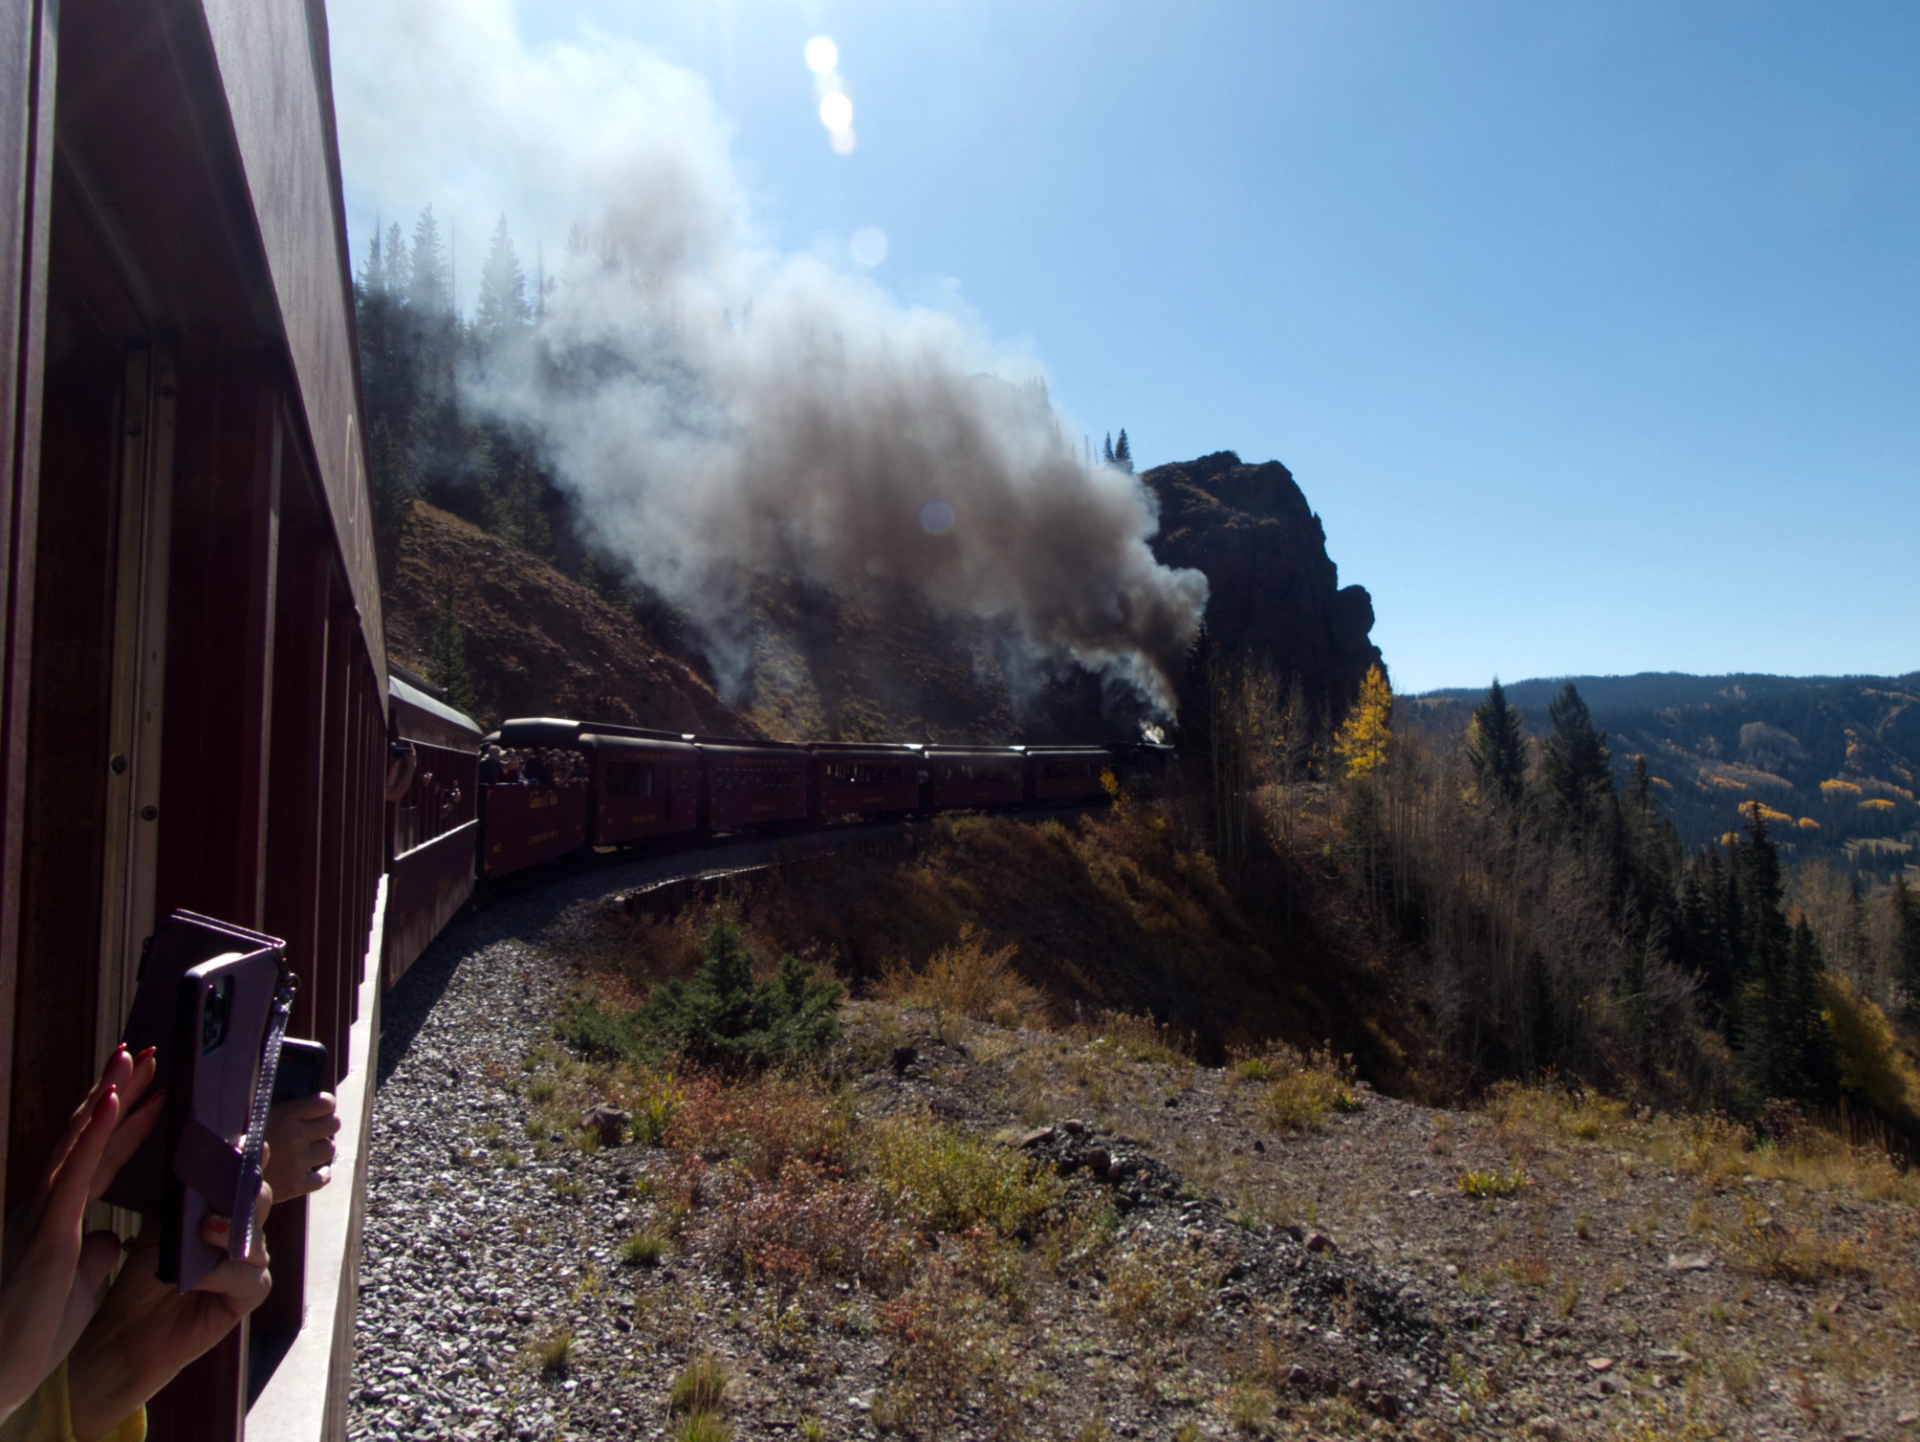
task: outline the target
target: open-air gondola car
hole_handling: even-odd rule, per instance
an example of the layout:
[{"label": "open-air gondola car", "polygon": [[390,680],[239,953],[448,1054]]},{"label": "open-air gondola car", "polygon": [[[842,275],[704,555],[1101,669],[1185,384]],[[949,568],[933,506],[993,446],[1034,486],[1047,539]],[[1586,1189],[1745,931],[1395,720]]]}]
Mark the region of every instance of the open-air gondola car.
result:
[{"label": "open-air gondola car", "polygon": [[477,771],[480,731],[473,721],[424,690],[424,683],[393,674],[389,678],[390,731],[395,740],[412,746],[416,765],[406,793],[387,807],[387,856],[388,886],[382,966],[386,986],[397,981],[473,892],[479,829]]}]

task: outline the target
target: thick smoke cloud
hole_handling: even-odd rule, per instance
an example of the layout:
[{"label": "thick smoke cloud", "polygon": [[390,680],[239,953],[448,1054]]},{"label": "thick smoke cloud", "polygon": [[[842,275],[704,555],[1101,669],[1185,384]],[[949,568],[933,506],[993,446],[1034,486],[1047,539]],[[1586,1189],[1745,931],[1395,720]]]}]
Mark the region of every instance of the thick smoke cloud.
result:
[{"label": "thick smoke cloud", "polygon": [[[1157,523],[1151,496],[1133,475],[1083,464],[1049,405],[1035,368],[999,353],[975,323],[947,311],[905,306],[817,257],[780,255],[757,243],[720,120],[700,79],[622,42],[526,47],[503,0],[402,0],[377,61],[354,71],[355,104],[342,104],[348,167],[379,144],[441,153],[449,174],[482,191],[491,170],[497,208],[581,221],[535,333],[466,379],[470,404],[532,437],[601,537],[701,629],[723,681],[742,682],[749,652],[731,585],[744,567],[852,589],[874,582],[910,586],[941,611],[1007,623],[1039,657],[1069,656],[1164,704],[1167,675],[1196,633],[1207,595],[1203,576],[1160,566],[1146,544]],[[436,188],[420,175],[387,179],[430,197]]]}]

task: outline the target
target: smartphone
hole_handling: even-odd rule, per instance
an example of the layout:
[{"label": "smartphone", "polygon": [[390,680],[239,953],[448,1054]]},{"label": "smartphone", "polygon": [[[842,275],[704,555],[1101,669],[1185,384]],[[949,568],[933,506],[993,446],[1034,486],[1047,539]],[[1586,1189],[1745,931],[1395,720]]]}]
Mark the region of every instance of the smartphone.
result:
[{"label": "smartphone", "polygon": [[[224,1257],[245,1255],[258,1188],[260,1147],[293,989],[281,941],[258,932],[179,911],[159,924],[145,958],[124,1038],[130,1050],[156,1047],[156,1091],[165,1090],[163,1122],[125,1165],[106,1194],[106,1201],[157,1217],[161,1226],[159,1276],[186,1292]],[[210,1247],[201,1236],[206,1217],[216,1213],[231,1220],[229,1248]]]},{"label": "smartphone", "polygon": [[274,1106],[289,1101],[303,1099],[331,1089],[330,1058],[325,1044],[313,1040],[288,1038],[282,1044],[272,1098]]}]

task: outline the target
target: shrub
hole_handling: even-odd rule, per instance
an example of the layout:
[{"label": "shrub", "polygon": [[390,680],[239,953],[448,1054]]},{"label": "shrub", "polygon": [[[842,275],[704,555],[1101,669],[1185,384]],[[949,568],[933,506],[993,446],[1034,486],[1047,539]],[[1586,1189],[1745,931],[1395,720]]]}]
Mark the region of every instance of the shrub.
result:
[{"label": "shrub", "polygon": [[705,961],[690,984],[673,979],[659,986],[635,1020],[639,1032],[661,1039],[696,1060],[728,1068],[759,1069],[769,1065],[789,1063],[818,1052],[838,1034],[838,1009],[844,989],[790,955],[781,958],[775,977],[754,983],[752,964],[736,917],[723,909],[709,926],[705,941]]},{"label": "shrub", "polygon": [[1323,1122],[1328,1111],[1351,1112],[1360,1110],[1362,1105],[1354,1091],[1351,1058],[1335,1058],[1329,1049],[1317,1050],[1304,1055],[1284,1045],[1259,1057],[1241,1058],[1234,1073],[1243,1080],[1268,1082],[1260,1107],[1268,1126],[1277,1131],[1316,1130]]},{"label": "shrub", "polygon": [[869,1161],[874,1175],[895,1205],[914,1213],[935,1229],[957,1232],[983,1226],[1007,1236],[1028,1234],[1036,1220],[1065,1194],[1064,1182],[1012,1148],[979,1140],[962,1129],[926,1119],[901,1119],[882,1124],[870,1141]]},{"label": "shrub", "polygon": [[710,1244],[722,1266],[735,1275],[750,1273],[786,1287],[819,1280],[857,1280],[868,1290],[886,1295],[898,1289],[908,1275],[914,1255],[913,1237],[887,1220],[872,1188],[821,1171],[797,1160],[790,1162],[775,1186],[756,1191],[724,1209],[717,1220]]},{"label": "shrub", "polygon": [[1013,1027],[1042,1015],[1045,1001],[1037,990],[1026,983],[1012,963],[1018,947],[1012,943],[996,949],[990,947],[972,922],[962,924],[957,941],[934,952],[918,972],[897,961],[887,965],[877,991],[883,998],[907,1006]]},{"label": "shrub", "polygon": [[1508,1197],[1516,1194],[1528,1185],[1528,1179],[1520,1168],[1516,1167],[1509,1172],[1469,1171],[1456,1178],[1456,1183],[1465,1195],[1483,1199]]}]

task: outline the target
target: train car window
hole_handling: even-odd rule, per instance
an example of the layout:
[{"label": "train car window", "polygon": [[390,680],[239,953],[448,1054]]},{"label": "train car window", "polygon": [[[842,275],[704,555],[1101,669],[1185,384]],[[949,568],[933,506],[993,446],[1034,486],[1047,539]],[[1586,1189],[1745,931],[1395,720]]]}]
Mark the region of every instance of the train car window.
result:
[{"label": "train car window", "polygon": [[606,794],[611,799],[629,799],[642,795],[644,785],[646,794],[650,794],[650,775],[643,780],[642,771],[650,772],[651,768],[637,762],[610,763],[606,769]]}]

